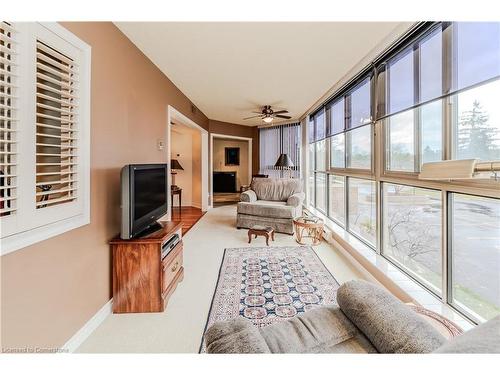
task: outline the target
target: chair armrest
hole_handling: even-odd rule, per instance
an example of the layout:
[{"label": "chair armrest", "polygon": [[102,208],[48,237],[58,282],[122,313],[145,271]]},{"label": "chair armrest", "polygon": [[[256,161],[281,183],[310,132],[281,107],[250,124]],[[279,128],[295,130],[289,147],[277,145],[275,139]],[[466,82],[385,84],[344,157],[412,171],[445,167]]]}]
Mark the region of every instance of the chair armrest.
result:
[{"label": "chair armrest", "polygon": [[445,343],[446,339],[431,325],[420,317],[411,309],[387,291],[376,285],[362,280],[355,280],[344,283],[337,291],[337,301],[340,308],[347,317],[369,340],[380,353],[429,353],[437,349]]},{"label": "chair armrest", "polygon": [[257,197],[255,192],[252,190],[247,190],[240,194],[240,201],[243,202],[253,202],[257,201]]},{"label": "chair armrest", "polygon": [[301,192],[300,193],[296,193],[290,196],[287,200],[287,206],[292,206],[297,207],[302,206],[303,202],[305,198],[305,193]]},{"label": "chair armrest", "polygon": [[236,354],[249,353],[271,353],[269,348],[257,327],[247,319],[240,317],[230,320],[217,322],[208,328],[205,334],[207,353],[218,354],[227,354],[232,353]]}]

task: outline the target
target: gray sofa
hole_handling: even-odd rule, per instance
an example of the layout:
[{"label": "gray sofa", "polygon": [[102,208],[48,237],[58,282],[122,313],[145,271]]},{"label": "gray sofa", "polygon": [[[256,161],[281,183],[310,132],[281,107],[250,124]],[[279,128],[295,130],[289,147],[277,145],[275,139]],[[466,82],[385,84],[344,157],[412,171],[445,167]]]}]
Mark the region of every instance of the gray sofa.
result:
[{"label": "gray sofa", "polygon": [[255,225],[271,226],[278,232],[289,234],[294,234],[293,222],[292,219],[302,215],[302,207],[305,196],[302,190],[302,182],[298,179],[262,178],[254,178],[251,185],[251,189],[242,193],[237,208],[237,228],[250,228]]},{"label": "gray sofa", "polygon": [[449,341],[442,336],[436,329],[403,303],[380,287],[364,281],[352,281],[340,286],[337,297],[339,307],[319,307],[288,320],[279,322],[259,329],[248,320],[240,317],[232,320],[214,323],[207,331],[205,337],[208,353],[432,353],[500,353],[500,316]]}]

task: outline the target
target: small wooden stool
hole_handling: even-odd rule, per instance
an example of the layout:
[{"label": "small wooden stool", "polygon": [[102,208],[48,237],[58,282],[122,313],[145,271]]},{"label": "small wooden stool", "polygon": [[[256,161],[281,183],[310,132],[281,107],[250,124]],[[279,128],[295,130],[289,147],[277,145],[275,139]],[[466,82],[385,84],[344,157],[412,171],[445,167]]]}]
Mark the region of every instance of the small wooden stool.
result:
[{"label": "small wooden stool", "polygon": [[270,236],[273,242],[274,240],[274,230],[272,227],[268,227],[259,225],[253,225],[248,231],[248,243],[251,243],[252,235],[256,235],[255,236],[256,239],[258,235],[266,237],[266,245],[269,246],[269,238]]}]

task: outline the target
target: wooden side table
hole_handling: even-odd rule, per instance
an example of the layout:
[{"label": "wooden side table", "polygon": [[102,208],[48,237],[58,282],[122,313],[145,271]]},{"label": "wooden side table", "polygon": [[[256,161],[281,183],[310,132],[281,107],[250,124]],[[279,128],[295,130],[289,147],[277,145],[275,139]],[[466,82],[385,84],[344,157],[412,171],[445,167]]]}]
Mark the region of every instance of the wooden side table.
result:
[{"label": "wooden side table", "polygon": [[266,239],[266,245],[269,246],[269,238],[270,236],[273,242],[274,240],[274,228],[257,225],[253,225],[248,231],[248,243],[251,243],[252,235],[255,235],[255,239],[258,236],[264,236]]},{"label": "wooden side table", "polygon": [[171,191],[171,199],[172,211],[174,207],[174,195],[179,195],[179,212],[181,212],[182,202],[182,189],[177,187],[178,188],[172,188]]},{"label": "wooden side table", "polygon": [[[314,246],[320,244],[322,236],[324,224],[322,219],[320,219],[316,222],[306,221],[304,217],[300,217],[292,220],[295,228],[296,240],[299,244],[305,245],[309,244],[304,241],[304,239],[308,238],[312,239],[310,244]],[[304,231],[306,233],[304,236]]]}]

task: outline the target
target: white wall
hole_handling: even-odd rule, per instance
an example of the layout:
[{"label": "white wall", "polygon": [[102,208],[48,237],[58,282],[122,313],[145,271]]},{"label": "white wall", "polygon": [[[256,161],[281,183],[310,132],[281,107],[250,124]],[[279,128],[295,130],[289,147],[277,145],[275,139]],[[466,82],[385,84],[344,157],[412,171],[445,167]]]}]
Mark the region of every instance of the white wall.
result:
[{"label": "white wall", "polygon": [[[241,185],[245,185],[250,183],[249,168],[248,149],[249,145],[248,141],[224,139],[220,138],[213,138],[213,172],[224,171],[236,171],[237,189],[239,189]],[[240,166],[225,166],[225,147],[240,147]]]},{"label": "white wall", "polygon": [[[201,139],[200,132],[191,129],[185,126],[179,124],[172,128],[171,135],[171,158],[179,161],[184,170],[178,171],[175,179],[176,185],[182,188],[182,206],[192,206],[201,208]],[[174,206],[178,207],[178,196],[174,196]]]}]

